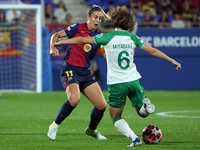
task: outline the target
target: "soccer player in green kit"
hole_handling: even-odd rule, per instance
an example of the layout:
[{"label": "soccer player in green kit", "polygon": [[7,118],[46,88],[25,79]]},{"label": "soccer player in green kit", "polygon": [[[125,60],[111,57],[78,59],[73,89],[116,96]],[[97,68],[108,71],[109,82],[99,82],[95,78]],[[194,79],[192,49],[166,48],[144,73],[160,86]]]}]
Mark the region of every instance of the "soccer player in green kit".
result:
[{"label": "soccer player in green kit", "polygon": [[103,33],[92,37],[79,37],[67,40],[63,40],[58,42],[54,44],[55,46],[65,44],[79,44],[88,43],[103,44],[105,51],[105,57],[107,61],[107,68],[108,70],[107,75],[109,112],[114,125],[119,131],[127,137],[131,139],[131,143],[127,146],[130,147],[138,146],[142,145],[142,141],[139,138],[129,126],[127,122],[121,117],[126,101],[126,96],[128,96],[132,104],[139,116],[144,118],[151,114],[155,111],[155,107],[145,95],[144,90],[140,82],[141,77],[139,73],[136,68],[134,61],[134,54],[135,48],[140,48],[152,55],[166,60],[170,62],[175,66],[177,70],[181,70],[181,64],[176,61],[165,54],[159,50],[150,46],[137,36],[128,32],[128,30],[134,26],[135,22],[132,18],[132,16],[128,8],[123,6],[113,9],[111,16],[111,21],[115,27],[115,31],[107,33]]}]

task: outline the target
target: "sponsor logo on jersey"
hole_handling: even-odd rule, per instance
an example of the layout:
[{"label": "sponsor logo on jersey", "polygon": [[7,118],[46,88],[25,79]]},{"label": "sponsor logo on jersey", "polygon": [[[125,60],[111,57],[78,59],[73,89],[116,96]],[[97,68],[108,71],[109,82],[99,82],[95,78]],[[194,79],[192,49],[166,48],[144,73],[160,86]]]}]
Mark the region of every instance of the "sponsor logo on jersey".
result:
[{"label": "sponsor logo on jersey", "polygon": [[85,52],[89,52],[92,48],[93,47],[89,44],[85,44],[84,48]]},{"label": "sponsor logo on jersey", "polygon": [[85,31],[81,31],[81,33],[87,33]]}]

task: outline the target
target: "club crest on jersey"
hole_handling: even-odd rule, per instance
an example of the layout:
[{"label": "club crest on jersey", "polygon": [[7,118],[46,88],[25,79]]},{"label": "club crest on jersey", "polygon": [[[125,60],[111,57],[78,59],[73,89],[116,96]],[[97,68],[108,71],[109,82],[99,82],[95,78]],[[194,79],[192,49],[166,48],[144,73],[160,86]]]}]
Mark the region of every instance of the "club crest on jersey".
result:
[{"label": "club crest on jersey", "polygon": [[69,76],[68,81],[71,81],[72,79],[72,77],[70,77]]},{"label": "club crest on jersey", "polygon": [[93,47],[89,44],[85,44],[84,46],[84,50],[87,52],[89,52],[92,48]]}]

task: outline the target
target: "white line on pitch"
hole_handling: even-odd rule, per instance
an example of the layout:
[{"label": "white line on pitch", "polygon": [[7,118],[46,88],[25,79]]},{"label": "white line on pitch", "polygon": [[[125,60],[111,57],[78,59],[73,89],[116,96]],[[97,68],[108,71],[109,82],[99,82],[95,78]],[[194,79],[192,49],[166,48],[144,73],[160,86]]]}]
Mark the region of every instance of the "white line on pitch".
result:
[{"label": "white line on pitch", "polygon": [[200,110],[186,110],[184,111],[174,111],[166,112],[156,113],[156,115],[169,117],[173,117],[186,118],[200,118],[200,116],[185,116],[175,115],[171,115],[169,114],[178,113],[185,113],[196,112],[200,112]]}]

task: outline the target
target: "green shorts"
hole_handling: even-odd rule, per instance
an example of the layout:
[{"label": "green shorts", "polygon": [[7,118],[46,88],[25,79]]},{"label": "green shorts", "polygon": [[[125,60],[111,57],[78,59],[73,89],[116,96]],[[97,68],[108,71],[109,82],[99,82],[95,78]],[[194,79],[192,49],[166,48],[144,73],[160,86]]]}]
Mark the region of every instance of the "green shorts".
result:
[{"label": "green shorts", "polygon": [[108,85],[108,102],[110,105],[117,106],[124,106],[126,103],[126,96],[128,96],[131,102],[133,107],[139,107],[143,105],[143,103],[142,101],[145,97],[144,89],[139,79],[134,81],[129,82],[116,84]]}]

